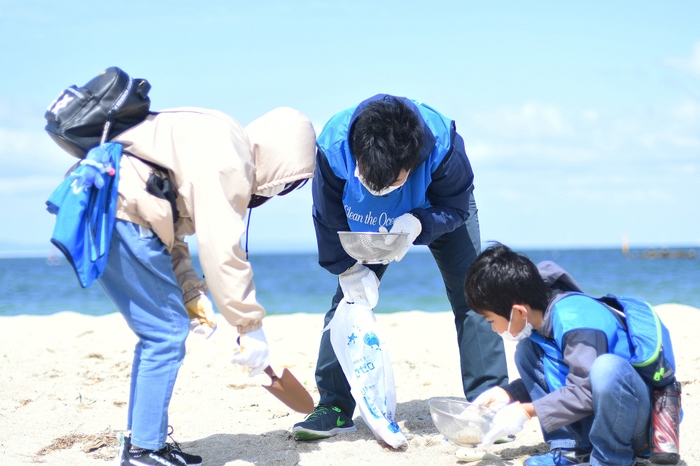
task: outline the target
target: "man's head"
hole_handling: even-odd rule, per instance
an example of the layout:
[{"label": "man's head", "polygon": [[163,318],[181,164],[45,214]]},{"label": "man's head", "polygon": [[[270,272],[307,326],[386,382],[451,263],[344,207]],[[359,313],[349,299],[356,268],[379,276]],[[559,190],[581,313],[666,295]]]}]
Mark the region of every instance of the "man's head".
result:
[{"label": "man's head", "polygon": [[421,121],[411,108],[401,100],[391,96],[386,96],[380,100],[369,102],[360,112],[352,126],[350,134],[350,147],[363,183],[373,191],[380,192],[393,185],[404,181],[408,174],[417,164],[424,138]]},{"label": "man's head", "polygon": [[545,311],[552,293],[542,279],[535,264],[526,257],[515,252],[503,244],[496,243],[482,252],[468,270],[465,281],[465,294],[469,307],[482,315],[488,311],[509,320],[514,305],[527,305],[534,310]]}]

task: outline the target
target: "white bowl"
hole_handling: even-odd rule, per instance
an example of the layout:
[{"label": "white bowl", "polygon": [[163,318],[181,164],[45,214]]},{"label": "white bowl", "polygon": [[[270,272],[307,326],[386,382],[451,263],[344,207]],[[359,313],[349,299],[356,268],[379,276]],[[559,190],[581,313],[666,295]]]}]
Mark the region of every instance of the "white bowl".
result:
[{"label": "white bowl", "polygon": [[473,446],[481,443],[483,436],[490,429],[495,412],[487,407],[475,405],[467,401],[450,398],[437,398],[429,400],[431,418],[438,431],[451,441],[460,446]]},{"label": "white bowl", "polygon": [[397,255],[408,239],[408,233],[355,232],[345,231],[339,231],[338,233],[342,247],[349,255],[363,264],[387,264],[396,258]]}]

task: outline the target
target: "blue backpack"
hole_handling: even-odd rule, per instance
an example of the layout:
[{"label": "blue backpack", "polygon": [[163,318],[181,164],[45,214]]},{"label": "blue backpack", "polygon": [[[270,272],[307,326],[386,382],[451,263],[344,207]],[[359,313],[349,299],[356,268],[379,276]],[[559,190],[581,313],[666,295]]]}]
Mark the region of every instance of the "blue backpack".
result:
[{"label": "blue backpack", "polygon": [[[669,331],[651,306],[644,301],[636,298],[609,294],[600,298],[591,298],[603,304],[610,310],[627,333],[632,354],[629,362],[648,383],[655,387],[663,387],[675,381],[675,360]],[[540,274],[547,285],[552,289],[561,292],[554,299],[559,300],[572,294],[584,294],[581,288],[571,276],[562,268],[553,262],[545,261],[537,265]]]},{"label": "blue backpack", "polygon": [[617,296],[609,294],[603,297],[594,299],[606,305],[616,317],[627,333],[633,353],[629,362],[646,381],[656,387],[663,387],[675,381],[675,360],[669,331],[651,306],[646,302],[633,297]]},{"label": "blue backpack", "polygon": [[72,266],[82,287],[87,289],[93,281],[101,276],[106,266],[115,219],[118,192],[119,174],[119,166],[122,150],[121,144],[108,143],[104,145],[108,152],[115,171],[113,175],[106,173],[102,174],[104,185],[99,189],[95,187],[81,187],[79,182],[81,174],[90,167],[81,164],[59,185],[46,202],[48,211],[57,217],[51,241],[65,256]]}]

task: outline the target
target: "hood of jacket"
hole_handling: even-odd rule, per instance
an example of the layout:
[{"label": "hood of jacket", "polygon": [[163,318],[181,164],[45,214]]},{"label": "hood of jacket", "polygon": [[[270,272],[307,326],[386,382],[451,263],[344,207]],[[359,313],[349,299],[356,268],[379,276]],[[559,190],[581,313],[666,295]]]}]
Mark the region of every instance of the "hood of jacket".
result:
[{"label": "hood of jacket", "polygon": [[280,107],[269,112],[252,122],[244,128],[249,140],[251,151],[254,157],[255,173],[255,179],[252,188],[252,193],[269,197],[276,194],[283,189],[285,185],[298,180],[312,178],[314,173],[316,156],[316,136],[314,128],[308,118],[298,111],[287,107]]}]

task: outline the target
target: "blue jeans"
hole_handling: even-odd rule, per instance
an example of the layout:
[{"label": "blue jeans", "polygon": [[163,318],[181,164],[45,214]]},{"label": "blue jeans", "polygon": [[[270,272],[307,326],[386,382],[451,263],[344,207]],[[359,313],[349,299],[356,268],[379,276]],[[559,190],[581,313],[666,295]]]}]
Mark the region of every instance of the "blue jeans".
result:
[{"label": "blue jeans", "polygon": [[[466,398],[471,400],[488,388],[505,385],[508,381],[504,347],[501,337],[491,330],[490,324],[482,317],[468,308],[464,294],[464,282],[467,270],[480,251],[480,238],[476,205],[473,196],[471,200],[470,216],[466,224],[449,233],[443,235],[428,245],[442,276],[448,298],[453,311],[459,349],[462,381]],[[352,416],[356,404],[351,395],[350,388],[331,345],[329,332],[325,331],[322,335],[315,375],[320,397],[319,404],[339,407],[347,416]],[[332,301],[332,306],[325,316],[324,327],[330,322],[343,295],[342,289],[338,286]],[[374,266],[370,266],[380,280],[387,269],[388,265]]]},{"label": "blue jeans", "polygon": [[[591,452],[590,464],[595,465],[635,465],[635,456],[648,454],[648,436],[651,411],[651,389],[628,361],[613,354],[605,354],[598,357],[593,364],[589,374],[592,392],[593,413],[578,421],[550,432],[543,431],[544,440],[553,448],[574,448]],[[518,343],[514,361],[533,402],[549,393],[549,389],[544,376],[542,360],[543,350],[529,338]]]},{"label": "blue jeans", "polygon": [[189,332],[189,318],[183,303],[182,292],[174,275],[169,254],[164,245],[154,233],[131,222],[116,220],[107,265],[103,275],[98,280],[139,340],[135,347],[132,367],[127,429],[131,430],[131,443],[142,448],[157,450],[165,446],[168,426],[168,408],[178,371],[185,354],[185,341]]}]

